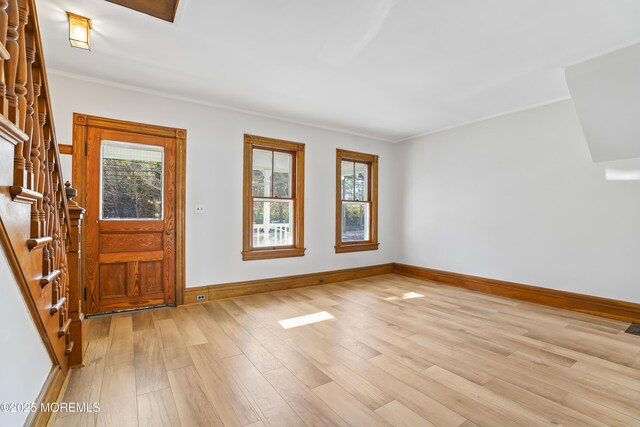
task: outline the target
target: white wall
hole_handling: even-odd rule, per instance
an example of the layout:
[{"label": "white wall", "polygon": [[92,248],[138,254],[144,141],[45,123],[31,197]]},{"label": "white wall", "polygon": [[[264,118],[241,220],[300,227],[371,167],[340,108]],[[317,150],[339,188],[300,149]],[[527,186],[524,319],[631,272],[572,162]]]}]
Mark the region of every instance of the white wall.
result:
[{"label": "white wall", "polygon": [[[196,104],[78,79],[50,72],[49,81],[58,141],[62,143],[72,143],[72,112],[187,129],[187,234],[186,239],[187,287],[314,272],[393,262],[397,252],[398,232],[396,209],[399,203],[395,182],[397,172],[394,145],[370,139],[223,109]],[[305,244],[307,251],[305,257],[242,262],[242,162],[244,133],[260,135],[306,143],[305,186]],[[379,234],[381,245],[378,251],[342,254],[334,253],[335,191],[335,148],[341,148],[380,155],[379,186]],[[193,213],[195,204],[204,204],[208,213],[197,216]],[[71,170],[65,170],[65,179],[71,179]]]},{"label": "white wall", "polygon": [[404,230],[399,262],[450,271],[629,301],[640,302],[640,261],[640,159],[593,164],[571,100],[558,103],[422,137],[399,145],[403,175]]},{"label": "white wall", "polygon": [[[5,256],[4,250],[0,247],[0,311],[4,325],[0,330],[0,402],[35,402],[52,367],[51,360],[42,342],[30,315]],[[28,413],[5,412],[0,410],[0,426],[22,426],[27,417]]]}]

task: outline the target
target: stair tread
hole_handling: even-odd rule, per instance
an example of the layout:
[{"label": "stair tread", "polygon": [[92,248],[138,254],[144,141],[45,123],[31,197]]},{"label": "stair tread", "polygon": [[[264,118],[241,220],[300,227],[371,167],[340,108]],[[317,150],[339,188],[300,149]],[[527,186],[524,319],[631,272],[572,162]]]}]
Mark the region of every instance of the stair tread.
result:
[{"label": "stair tread", "polygon": [[45,236],[47,237],[34,238],[27,240],[27,244],[29,248],[30,251],[41,247],[53,241],[53,237]]},{"label": "stair tread", "polygon": [[19,186],[10,186],[10,193],[13,201],[18,202],[31,204],[37,201],[42,200],[43,197],[41,193]]},{"label": "stair tread", "polygon": [[63,297],[59,299],[56,304],[51,306],[50,310],[50,314],[53,315],[59,311],[64,305],[66,302],[66,297]]},{"label": "stair tread", "polygon": [[40,280],[40,284],[43,289],[45,287],[52,282],[60,275],[61,271],[59,270],[54,270],[46,276],[43,276]]}]

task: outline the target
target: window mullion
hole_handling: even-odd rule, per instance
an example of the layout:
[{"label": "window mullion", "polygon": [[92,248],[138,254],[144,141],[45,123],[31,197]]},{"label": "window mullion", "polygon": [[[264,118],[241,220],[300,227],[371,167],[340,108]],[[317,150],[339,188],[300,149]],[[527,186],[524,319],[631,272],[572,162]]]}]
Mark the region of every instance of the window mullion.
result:
[{"label": "window mullion", "polygon": [[271,189],[270,195],[272,199],[274,195],[274,191],[275,171],[275,161],[274,163],[275,154],[273,150],[271,152],[272,161],[271,176],[270,184],[271,183]]},{"label": "window mullion", "polygon": [[356,185],[355,166],[355,162],[356,161],[352,162],[353,168],[352,180],[353,192],[353,196],[352,200],[356,201]]}]

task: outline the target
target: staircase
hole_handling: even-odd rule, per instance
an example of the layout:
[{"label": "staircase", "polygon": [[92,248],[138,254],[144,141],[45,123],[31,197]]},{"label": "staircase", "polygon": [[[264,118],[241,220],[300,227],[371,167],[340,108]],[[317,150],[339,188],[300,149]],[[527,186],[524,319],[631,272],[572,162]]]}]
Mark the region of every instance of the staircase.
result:
[{"label": "staircase", "polygon": [[34,0],[0,0],[0,243],[13,270],[30,313],[54,364],[58,366],[63,374],[72,366],[82,364],[82,316],[80,300],[80,258],[79,254],[80,226],[84,210],[67,199],[60,163],[58,144],[56,140],[44,60]]}]

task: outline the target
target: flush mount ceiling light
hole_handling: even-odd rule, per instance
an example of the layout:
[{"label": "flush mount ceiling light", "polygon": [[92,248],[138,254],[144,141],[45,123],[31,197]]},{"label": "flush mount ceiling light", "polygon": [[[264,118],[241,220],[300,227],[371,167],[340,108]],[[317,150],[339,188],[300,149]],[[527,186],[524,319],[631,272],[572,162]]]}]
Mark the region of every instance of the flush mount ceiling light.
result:
[{"label": "flush mount ceiling light", "polygon": [[70,12],[66,12],[69,20],[69,40],[72,47],[90,50],[90,31],[92,27],[90,19]]}]

